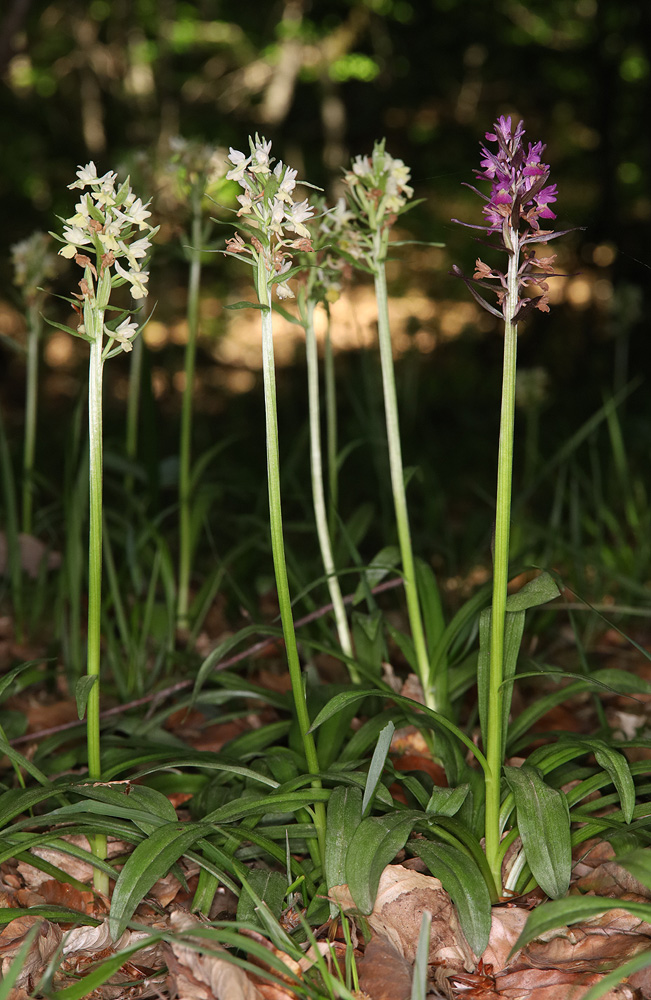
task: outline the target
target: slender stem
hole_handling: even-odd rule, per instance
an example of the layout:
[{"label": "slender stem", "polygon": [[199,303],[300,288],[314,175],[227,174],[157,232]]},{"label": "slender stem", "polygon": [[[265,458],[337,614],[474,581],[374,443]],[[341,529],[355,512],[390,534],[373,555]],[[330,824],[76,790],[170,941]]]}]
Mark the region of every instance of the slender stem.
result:
[{"label": "slender stem", "polygon": [[[308,297],[306,311],[306,356],[307,360],[311,471],[313,500],[318,538],[329,591],[333,607],[341,649],[346,656],[352,659],[353,649],[347,617],[334,561],[327,518],[324,492],[321,443],[318,354],[314,326],[315,302]],[[360,679],[355,667],[349,663],[348,667],[352,682],[359,683]]]},{"label": "slender stem", "polygon": [[503,367],[494,546],[494,560],[487,737],[486,753],[488,768],[485,779],[485,847],[487,860],[499,895],[501,890],[500,832],[499,821],[504,740],[502,729],[502,690],[506,605],[508,578],[514,428],[517,339],[517,325],[512,321],[518,298],[517,274],[519,263],[517,248],[509,257]]},{"label": "slender stem", "polygon": [[374,264],[375,290],[378,309],[378,329],[391,481],[401,557],[407,608],[416,658],[417,670],[423,689],[427,707],[437,710],[445,710],[445,696],[439,685],[435,688],[432,681],[418,596],[404,481],[395,378],[388,310],[388,302],[385,267],[381,244],[381,234],[375,231]]},{"label": "slender stem", "polygon": [[22,531],[27,534],[31,534],[34,484],[33,479],[37,416],[38,380],[38,354],[41,326],[41,321],[37,305],[28,306],[27,317],[28,321],[25,420],[22,503]]},{"label": "slender stem", "polygon": [[331,335],[330,312],[327,308],[327,322],[324,357],[324,370],[326,417],[326,436],[328,487],[328,519],[330,538],[335,538],[338,504],[338,475],[337,452],[337,417],[334,360]]},{"label": "slender stem", "polygon": [[[90,780],[101,780],[100,723],[100,651],[101,629],[102,551],[102,473],[103,460],[102,417],[103,331],[104,311],[92,303],[88,303],[85,310],[86,328],[93,337],[90,347],[89,379],[89,557],[88,612],[87,645],[87,677],[96,679],[88,694],[87,707],[87,736],[88,771]],[[90,838],[93,852],[98,858],[106,859],[106,837],[100,833]],[[94,887],[107,895],[108,889],[108,876],[102,872],[94,870]]]},{"label": "slender stem", "polygon": [[201,192],[194,188],[192,198],[192,224],[187,312],[188,338],[185,354],[185,381],[182,404],[179,467],[179,554],[177,620],[177,628],[184,629],[189,628],[189,592],[192,556],[191,460],[192,412],[197,337],[199,321],[199,296],[201,272],[201,251],[202,235],[201,212]]},{"label": "slender stem", "polygon": [[[260,304],[264,307],[261,313],[263,376],[264,389],[268,487],[272,551],[281,618],[294,703],[309,774],[318,775],[320,770],[314,739],[309,730],[310,724],[293,620],[284,548],[281,501],[274,351],[273,344],[272,315],[266,269],[262,252],[258,260],[257,287]],[[313,805],[318,845],[318,857],[322,863],[324,857],[326,817],[324,804],[320,802]],[[320,778],[315,777],[311,786],[321,788]]]}]

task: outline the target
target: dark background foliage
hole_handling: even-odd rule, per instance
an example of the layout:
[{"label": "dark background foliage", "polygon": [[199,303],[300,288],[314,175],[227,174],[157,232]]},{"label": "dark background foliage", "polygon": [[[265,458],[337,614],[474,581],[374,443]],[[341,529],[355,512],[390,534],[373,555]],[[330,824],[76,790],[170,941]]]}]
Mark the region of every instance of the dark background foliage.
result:
[{"label": "dark background foliage", "polygon": [[[417,196],[426,199],[405,221],[415,239],[445,241],[444,266],[429,270],[415,252],[404,251],[393,294],[405,289],[401,276],[417,265],[422,290],[431,297],[467,301],[467,290],[446,272],[453,261],[471,269],[478,248],[467,231],[450,223],[452,216],[479,222],[480,202],[462,184],[472,182],[482,136],[500,113],[524,119],[529,139],[547,142],[546,158],[559,189],[558,227],[582,227],[558,243],[560,270],[585,276],[583,297],[566,293],[548,316],[536,315],[522,333],[521,362],[548,368],[552,388],[543,431],[542,453],[550,453],[614,390],[648,369],[649,357],[644,316],[651,263],[648,235],[651,212],[651,5],[633,0],[338,0],[198,0],[194,3],[175,0],[6,0],[0,25],[0,113],[4,136],[0,152],[0,200],[3,223],[0,296],[13,302],[8,247],[34,230],[54,228],[54,216],[70,214],[69,184],[77,165],[95,159],[101,172],[122,165],[138,176],[137,151],[161,149],[169,136],[180,134],[225,147],[246,148],[247,135],[258,130],[273,139],[276,155],[297,166],[303,176],[336,195],[340,171],[356,153],[369,152],[375,139],[386,135],[388,149],[410,165]],[[493,321],[464,333],[424,358],[404,359],[402,382],[407,459],[435,469],[430,494],[454,474],[461,484],[457,496],[492,488],[501,342]],[[626,405],[627,444],[644,467],[650,447],[648,394],[642,386]],[[154,258],[151,283],[163,321],[169,320],[171,285],[182,285],[184,271],[167,245]],[[17,414],[21,397],[20,366],[6,348],[2,348],[2,394]],[[213,294],[230,296],[232,273],[220,260],[206,273],[205,284]],[[284,423],[291,428],[303,422],[303,389],[282,395]],[[339,362],[351,397],[363,376],[361,359],[351,356]],[[240,397],[228,409],[235,424],[246,420],[248,402]],[[214,426],[197,427],[198,445],[214,440]],[[180,367],[181,347],[164,356],[171,367]],[[453,507],[462,523],[467,515],[460,499]],[[360,467],[349,488],[373,469]],[[173,449],[158,441],[161,459]]]}]

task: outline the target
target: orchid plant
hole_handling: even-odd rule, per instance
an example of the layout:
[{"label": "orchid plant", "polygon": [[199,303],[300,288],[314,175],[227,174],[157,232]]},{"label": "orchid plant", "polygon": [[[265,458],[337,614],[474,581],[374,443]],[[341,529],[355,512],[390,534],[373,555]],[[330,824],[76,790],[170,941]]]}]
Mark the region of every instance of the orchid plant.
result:
[{"label": "orchid plant", "polygon": [[[285,554],[282,517],[272,313],[273,293],[282,301],[295,297],[287,281],[302,268],[292,267],[295,251],[312,251],[311,235],[305,224],[315,214],[307,199],[295,202],[294,193],[297,182],[297,171],[279,160],[272,170],[271,142],[257,135],[249,140],[249,155],[231,148],[229,154],[230,167],[226,179],[238,182],[243,191],[238,196],[237,227],[240,231],[226,241],[225,254],[244,260],[253,270],[261,321],[268,488],[272,552],[280,611],[295,709],[308,771],[313,776],[312,787],[320,789],[319,764],[308,712],[292,612]],[[325,809],[322,801],[316,801],[313,808],[317,842],[309,842],[314,861],[321,864],[325,851]]]},{"label": "orchid plant", "polygon": [[447,703],[444,670],[439,677],[432,677],[418,590],[406,496],[392,345],[388,309],[386,266],[390,231],[400,215],[408,210],[413,191],[409,183],[410,171],[403,161],[392,157],[385,149],[385,142],[376,142],[371,156],[357,156],[344,176],[349,204],[354,220],[348,227],[348,238],[344,237],[339,247],[359,265],[366,266],[373,275],[378,312],[378,331],[391,481],[407,608],[412,637],[416,669],[423,689],[426,704],[433,709],[444,709]]},{"label": "orchid plant", "polygon": [[[145,266],[152,239],[157,230],[147,221],[151,215],[146,204],[131,191],[129,178],[117,187],[117,174],[111,171],[99,177],[94,161],[77,169],[77,179],[67,187],[82,192],[74,214],[63,222],[63,235],[50,234],[63,244],[58,253],[83,268],[83,276],[71,302],[79,320],[77,328],[59,327],[90,344],[88,412],[89,416],[89,548],[87,676],[78,683],[77,696],[80,714],[86,709],[87,725],[88,776],[92,781],[100,780],[102,775],[100,744],[100,630],[101,626],[103,470],[102,403],[103,366],[106,360],[123,352],[130,352],[139,329],[130,311],[110,304],[111,292],[120,285],[128,285],[132,299],[138,304],[147,297],[149,274]],[[91,846],[97,858],[106,858],[106,836],[97,833]],[[108,886],[107,874],[96,868],[94,879],[95,888],[106,893]],[[107,321],[107,312],[117,312],[117,318]]]},{"label": "orchid plant", "polygon": [[[498,893],[501,887],[500,817],[502,766],[515,663],[523,619],[512,622],[514,632],[507,634],[507,596],[516,383],[517,325],[532,309],[549,312],[548,279],[553,276],[555,255],[538,257],[536,247],[564,234],[541,227],[556,217],[550,206],[556,201],[556,184],[549,184],[550,167],[541,160],[545,147],[541,142],[524,144],[523,122],[513,127],[511,117],[500,117],[485,139],[497,149],[482,148],[478,180],[490,182],[489,196],[469,185],[484,201],[484,225],[461,224],[485,234],[484,242],[508,254],[506,272],[477,259],[472,280],[455,266],[452,272],[462,278],[481,307],[504,321],[504,350],[493,557],[494,566],[492,608],[484,612],[480,628],[479,693],[480,720],[487,765],[485,776],[486,805],[485,822],[486,855]],[[558,595],[557,586],[546,576],[534,603],[541,603]],[[490,303],[474,286],[496,290],[497,307]]]}]

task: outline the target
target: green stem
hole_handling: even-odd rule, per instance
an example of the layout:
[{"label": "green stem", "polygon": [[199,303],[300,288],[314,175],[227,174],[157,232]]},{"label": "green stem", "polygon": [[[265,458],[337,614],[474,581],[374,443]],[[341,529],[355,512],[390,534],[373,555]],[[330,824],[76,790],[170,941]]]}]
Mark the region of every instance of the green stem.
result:
[{"label": "green stem", "polygon": [[[269,288],[267,284],[268,276],[262,252],[258,259],[257,286],[258,295],[261,306],[262,350],[266,437],[268,488],[272,552],[281,618],[294,703],[308,770],[311,775],[318,775],[320,770],[314,739],[309,730],[310,724],[293,620],[284,548],[281,501],[275,371],[272,322]],[[318,802],[313,806],[316,831],[318,859],[322,864],[325,854],[325,839],[326,817],[324,803]],[[322,787],[320,779],[315,777],[311,785],[316,788]]]},{"label": "green stem", "polygon": [[377,230],[374,235],[374,268],[375,288],[378,310],[378,329],[391,479],[396,521],[402,564],[406,602],[416,659],[417,670],[423,689],[426,705],[436,711],[445,711],[447,699],[444,688],[446,677],[440,676],[435,687],[430,676],[430,668],[417,589],[414,561],[408,515],[402,458],[394,367],[388,311],[388,302],[384,256],[381,233]]},{"label": "green stem", "polygon": [[[350,660],[353,656],[353,649],[344,602],[336,572],[329,532],[324,492],[321,443],[318,354],[314,326],[315,302],[308,298],[306,309],[306,353],[307,363],[311,469],[313,501],[318,538],[329,591],[333,607],[341,649]],[[348,663],[351,680],[355,683],[360,683],[360,678],[354,666]]]},{"label": "green stem", "polygon": [[326,440],[328,483],[328,520],[330,539],[335,538],[338,504],[338,475],[337,452],[337,419],[334,359],[331,335],[330,312],[327,308],[327,322],[324,357],[324,372],[326,415]]},{"label": "green stem", "polygon": [[27,339],[26,398],[25,409],[25,422],[23,468],[22,505],[22,531],[27,534],[31,534],[32,530],[33,493],[34,487],[33,477],[37,416],[38,378],[38,359],[41,322],[38,307],[30,304],[27,313],[28,324]]},{"label": "green stem", "polygon": [[182,403],[179,464],[179,559],[177,613],[177,628],[185,629],[189,628],[189,595],[192,555],[191,461],[192,409],[196,355],[196,345],[199,322],[199,296],[201,272],[201,253],[202,235],[201,212],[201,193],[197,188],[192,195],[192,224],[187,312],[188,338],[185,354],[185,381]]},{"label": "green stem", "polygon": [[502,730],[502,691],[506,605],[508,578],[514,427],[517,344],[517,327],[513,319],[518,300],[518,280],[519,253],[517,248],[509,257],[503,367],[494,546],[494,561],[487,736],[486,754],[488,766],[485,778],[485,847],[487,860],[499,895],[501,890],[500,829],[499,822],[504,741]]},{"label": "green stem", "polygon": [[[86,329],[93,337],[90,347],[89,376],[89,555],[87,654],[87,676],[95,679],[87,699],[87,746],[89,779],[98,781],[102,778],[100,743],[100,653],[101,631],[102,551],[102,470],[103,463],[102,412],[103,339],[104,311],[88,301],[85,311]],[[96,834],[90,838],[92,851],[100,859],[106,859],[106,835]],[[99,891],[108,894],[108,878],[105,873],[94,870],[94,886]]]}]

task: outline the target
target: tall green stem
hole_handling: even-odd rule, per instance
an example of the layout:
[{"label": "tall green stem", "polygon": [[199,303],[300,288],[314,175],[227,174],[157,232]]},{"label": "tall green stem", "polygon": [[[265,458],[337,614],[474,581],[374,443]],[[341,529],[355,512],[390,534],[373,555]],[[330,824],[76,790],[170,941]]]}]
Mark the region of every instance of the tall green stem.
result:
[{"label": "tall green stem", "polygon": [[[100,652],[101,630],[102,554],[102,486],[103,464],[102,419],[103,334],[104,311],[94,303],[87,302],[85,309],[86,328],[93,338],[90,347],[89,380],[89,563],[87,653],[87,677],[95,679],[87,699],[87,736],[88,772],[90,780],[101,780],[100,725]],[[91,839],[92,852],[100,859],[106,859],[106,836],[97,833]],[[109,878],[102,872],[94,870],[94,887],[107,895]]]},{"label": "tall green stem", "polygon": [[441,676],[434,685],[430,676],[430,667],[418,596],[404,480],[392,346],[388,312],[388,302],[384,256],[383,236],[379,230],[374,233],[374,270],[375,288],[378,310],[378,330],[391,480],[402,565],[406,603],[414,647],[418,674],[422,685],[427,707],[437,710],[444,710],[447,699],[444,687],[445,677]]},{"label": "tall green stem", "polygon": [[[274,350],[269,288],[267,284],[268,276],[262,252],[258,257],[257,290],[261,306],[262,350],[266,437],[268,488],[272,552],[282,626],[295,708],[308,770],[311,775],[318,775],[320,770],[314,739],[309,730],[310,724],[293,620],[285,556],[282,519]],[[313,806],[318,846],[318,857],[322,863],[325,854],[325,837],[326,817],[324,803],[318,802]],[[315,788],[321,788],[320,778],[315,777],[311,784]]]},{"label": "tall green stem", "polygon": [[28,312],[26,390],[24,447],[23,461],[22,512],[22,531],[30,535],[32,531],[32,518],[34,485],[33,478],[37,415],[38,381],[38,351],[41,329],[41,320],[37,305],[29,305]]},{"label": "tall green stem", "polygon": [[493,597],[492,603],[487,740],[486,753],[488,768],[485,779],[485,851],[498,894],[501,894],[500,825],[499,820],[504,740],[502,730],[502,690],[507,589],[508,578],[515,402],[517,343],[517,327],[513,319],[518,300],[518,280],[519,253],[516,248],[509,257],[502,388],[494,545]]},{"label": "tall green stem", "polygon": [[[329,591],[333,607],[341,649],[350,660],[353,656],[352,642],[344,603],[336,572],[329,532],[324,492],[321,441],[318,356],[314,324],[315,302],[308,298],[306,309],[306,352],[307,364],[311,470],[313,501],[318,538]],[[359,684],[360,679],[355,667],[349,662],[348,667],[352,681]]]},{"label": "tall green stem", "polygon": [[199,297],[201,270],[202,223],[201,218],[201,191],[196,187],[192,193],[192,222],[187,313],[188,337],[185,354],[185,381],[182,404],[179,467],[179,557],[177,611],[177,628],[184,629],[189,628],[189,592],[192,557],[191,452],[193,396],[197,338],[199,322]]},{"label": "tall green stem", "polygon": [[332,346],[330,313],[327,308],[327,322],[324,357],[324,370],[326,417],[326,441],[328,484],[328,522],[330,538],[335,538],[338,505],[338,477],[337,454],[337,415],[334,358]]}]

